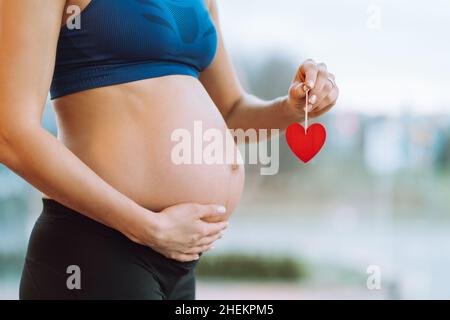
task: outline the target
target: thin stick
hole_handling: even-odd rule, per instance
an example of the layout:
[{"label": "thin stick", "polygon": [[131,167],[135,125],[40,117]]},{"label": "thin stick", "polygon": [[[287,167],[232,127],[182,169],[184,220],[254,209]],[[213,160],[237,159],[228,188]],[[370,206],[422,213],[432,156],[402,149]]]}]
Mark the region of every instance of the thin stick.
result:
[{"label": "thin stick", "polygon": [[305,135],[306,135],[308,126],[308,109],[309,93],[309,89],[306,90],[305,103],[305,128],[304,126],[305,131]]}]

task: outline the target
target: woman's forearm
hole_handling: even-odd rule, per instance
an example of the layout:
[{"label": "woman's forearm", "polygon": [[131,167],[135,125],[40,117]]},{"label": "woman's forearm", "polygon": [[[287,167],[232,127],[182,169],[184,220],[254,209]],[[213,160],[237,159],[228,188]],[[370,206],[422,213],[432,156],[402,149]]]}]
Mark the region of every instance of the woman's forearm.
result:
[{"label": "woman's forearm", "polygon": [[299,122],[305,119],[290,111],[291,109],[287,107],[287,97],[283,97],[270,101],[265,101],[246,93],[235,105],[225,119],[229,128],[232,129],[241,129],[245,130],[249,129],[253,129],[257,130],[262,129],[277,129],[284,131],[288,126],[294,122]]},{"label": "woman's forearm", "polygon": [[[226,208],[216,205],[203,205],[190,203],[177,205],[167,208],[161,212],[156,213],[143,208],[108,184],[97,175],[52,135],[38,125],[33,126],[15,125],[13,129],[5,130],[0,121],[0,161],[40,190],[62,204],[90,218],[121,232],[131,240],[137,243],[151,247],[168,258],[180,261],[191,261],[199,258],[199,253],[209,250],[213,243],[221,237],[228,224],[223,218]],[[216,222],[208,223],[209,218]]]},{"label": "woman's forearm", "polygon": [[145,218],[147,224],[152,213],[146,210],[108,184],[97,175],[68,149],[47,131],[39,126],[23,126],[19,129],[16,125],[14,129],[3,131],[0,137],[0,161],[38,189],[62,204],[83,214],[97,221],[121,232],[133,240],[137,240],[138,235],[134,234]]}]

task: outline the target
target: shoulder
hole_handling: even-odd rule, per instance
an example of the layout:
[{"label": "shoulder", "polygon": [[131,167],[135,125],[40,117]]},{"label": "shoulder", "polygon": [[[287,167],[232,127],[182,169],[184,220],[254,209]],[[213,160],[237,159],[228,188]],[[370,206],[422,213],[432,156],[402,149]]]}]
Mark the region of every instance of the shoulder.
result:
[{"label": "shoulder", "polygon": [[210,13],[213,18],[216,18],[218,14],[217,1],[215,0],[204,0],[208,9]]}]

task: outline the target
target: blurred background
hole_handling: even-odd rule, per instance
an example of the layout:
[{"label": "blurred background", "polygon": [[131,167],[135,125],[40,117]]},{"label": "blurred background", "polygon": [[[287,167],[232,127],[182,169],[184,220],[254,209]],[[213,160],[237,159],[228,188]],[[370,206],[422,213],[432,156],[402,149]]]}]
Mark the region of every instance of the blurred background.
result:
[{"label": "blurred background", "polygon": [[[324,149],[312,163],[303,166],[291,153],[282,136],[280,158],[280,174],[273,176],[261,176],[259,166],[247,166],[246,189],[241,203],[231,220],[231,228],[212,253],[206,254],[199,266],[198,299],[450,299],[450,112],[450,44],[448,40],[450,2],[446,0],[424,2],[376,0],[309,1],[291,0],[218,0],[225,41],[243,83],[249,91],[263,98],[273,98],[285,94],[299,64],[308,57],[326,63],[337,79],[341,94],[338,106],[326,117],[319,120],[327,126],[328,140]],[[0,299],[18,298],[18,283],[29,234],[41,207],[38,193],[8,170],[0,165]],[[44,118],[44,126],[54,134],[57,130],[49,102]]]}]

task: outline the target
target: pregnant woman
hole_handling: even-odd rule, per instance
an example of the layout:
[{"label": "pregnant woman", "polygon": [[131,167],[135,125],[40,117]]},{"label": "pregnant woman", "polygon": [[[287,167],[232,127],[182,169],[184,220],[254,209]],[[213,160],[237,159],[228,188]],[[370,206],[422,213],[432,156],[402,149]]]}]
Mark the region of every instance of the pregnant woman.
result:
[{"label": "pregnant woman", "polygon": [[[175,164],[170,157],[173,149],[172,133],[179,128],[193,132],[194,122],[201,121],[204,130],[211,128],[221,131],[225,140],[231,129],[285,128],[290,124],[303,119],[306,90],[310,90],[311,117],[317,117],[331,109],[339,94],[332,75],[328,72],[325,65],[309,60],[302,64],[286,96],[272,101],[262,101],[244,92],[239,83],[223,44],[214,0],[56,0],[20,1],[0,0],[0,161],[43,193],[43,210],[32,231],[21,281],[20,294],[21,299],[195,299],[194,268],[201,254],[210,249],[228,226],[227,220],[235,208],[242,192],[244,177],[243,168],[237,162],[220,164]],[[41,118],[49,90],[57,117],[58,137],[54,137],[41,127]]]}]

